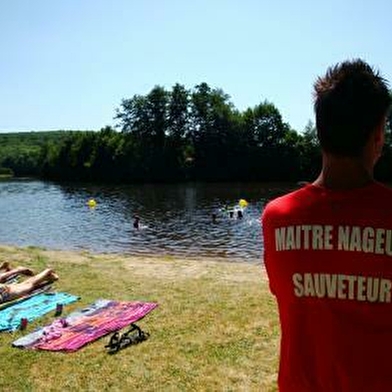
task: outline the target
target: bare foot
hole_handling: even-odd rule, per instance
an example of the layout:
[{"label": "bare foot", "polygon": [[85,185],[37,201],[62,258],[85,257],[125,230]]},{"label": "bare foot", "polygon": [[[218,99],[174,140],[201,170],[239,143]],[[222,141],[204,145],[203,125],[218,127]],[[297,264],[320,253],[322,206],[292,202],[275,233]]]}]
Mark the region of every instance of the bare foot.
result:
[{"label": "bare foot", "polygon": [[47,278],[47,279],[49,282],[53,282],[58,280],[59,278],[57,274],[52,270],[48,273]]},{"label": "bare foot", "polygon": [[8,271],[11,269],[10,264],[9,262],[3,262],[0,266],[0,271],[3,270],[7,272]]}]

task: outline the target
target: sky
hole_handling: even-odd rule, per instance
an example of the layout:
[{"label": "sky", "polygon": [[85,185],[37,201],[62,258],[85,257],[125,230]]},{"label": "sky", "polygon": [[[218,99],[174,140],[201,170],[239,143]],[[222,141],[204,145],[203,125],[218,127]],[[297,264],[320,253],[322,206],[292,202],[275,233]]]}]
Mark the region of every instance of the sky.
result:
[{"label": "sky", "polygon": [[361,58],[381,71],[382,75],[392,83],[392,55],[390,49],[392,1],[386,0],[268,0],[69,0],[65,1],[45,0],[0,0],[0,132],[58,130],[97,130],[107,125],[115,125],[114,115],[123,98],[146,94],[157,84],[169,89],[177,82],[189,88],[206,81],[211,87],[222,88],[231,98],[231,102],[241,111],[266,100],[274,104],[291,127],[300,132],[313,117],[312,100],[312,86],[317,76],[324,74],[328,66],[347,59]]}]

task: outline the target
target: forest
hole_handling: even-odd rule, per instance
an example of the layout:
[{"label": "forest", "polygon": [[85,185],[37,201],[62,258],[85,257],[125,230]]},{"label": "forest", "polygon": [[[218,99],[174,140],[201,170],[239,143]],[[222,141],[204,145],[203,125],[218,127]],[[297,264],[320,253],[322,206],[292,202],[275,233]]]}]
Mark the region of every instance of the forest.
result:
[{"label": "forest", "polygon": [[[320,169],[321,159],[314,125],[311,121],[301,133],[297,131],[284,121],[278,109],[267,100],[241,112],[232,103],[229,96],[221,89],[210,87],[206,82],[189,89],[178,83],[169,90],[157,85],[147,95],[138,95],[122,100],[115,113],[113,126],[106,126],[98,131],[76,131],[32,132],[0,134],[0,174],[12,174],[16,176],[33,176],[49,180],[129,183],[140,182],[222,181],[305,181],[314,178]],[[392,181],[392,140],[389,126],[384,153],[376,168],[376,176],[379,180]]]}]

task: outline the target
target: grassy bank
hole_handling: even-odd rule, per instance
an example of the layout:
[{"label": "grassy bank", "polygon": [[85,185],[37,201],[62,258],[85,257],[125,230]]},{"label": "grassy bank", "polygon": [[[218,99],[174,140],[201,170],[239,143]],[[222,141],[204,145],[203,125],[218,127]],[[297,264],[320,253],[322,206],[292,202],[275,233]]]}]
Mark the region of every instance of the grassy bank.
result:
[{"label": "grassy bank", "polygon": [[[49,265],[61,276],[56,288],[81,296],[81,301],[65,308],[65,313],[100,298],[123,300],[141,300],[158,302],[160,306],[138,324],[152,335],[148,340],[138,345],[129,347],[114,355],[108,355],[105,351],[106,337],[91,344],[72,354],[26,351],[11,347],[11,342],[26,332],[0,333],[0,354],[3,364],[0,369],[0,391],[126,391],[130,390],[147,391],[276,391],[276,376],[279,333],[277,315],[274,300],[268,292],[268,286],[261,266],[226,262],[186,260],[158,257],[153,258],[131,257],[116,255],[94,255],[86,253],[47,251],[33,248],[22,249],[2,246],[0,250],[0,260],[29,266],[37,270]],[[37,326],[54,319],[52,314],[28,326],[27,333]]]}]

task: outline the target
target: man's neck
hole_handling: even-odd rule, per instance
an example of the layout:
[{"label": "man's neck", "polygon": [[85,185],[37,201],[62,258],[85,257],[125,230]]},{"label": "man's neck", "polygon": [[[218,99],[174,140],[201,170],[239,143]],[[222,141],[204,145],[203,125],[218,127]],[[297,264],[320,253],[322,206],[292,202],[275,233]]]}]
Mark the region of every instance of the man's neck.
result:
[{"label": "man's neck", "polygon": [[360,159],[354,159],[354,158],[323,156],[323,167],[321,173],[314,183],[316,185],[330,189],[343,190],[359,188],[366,186],[374,181],[372,170]]}]

